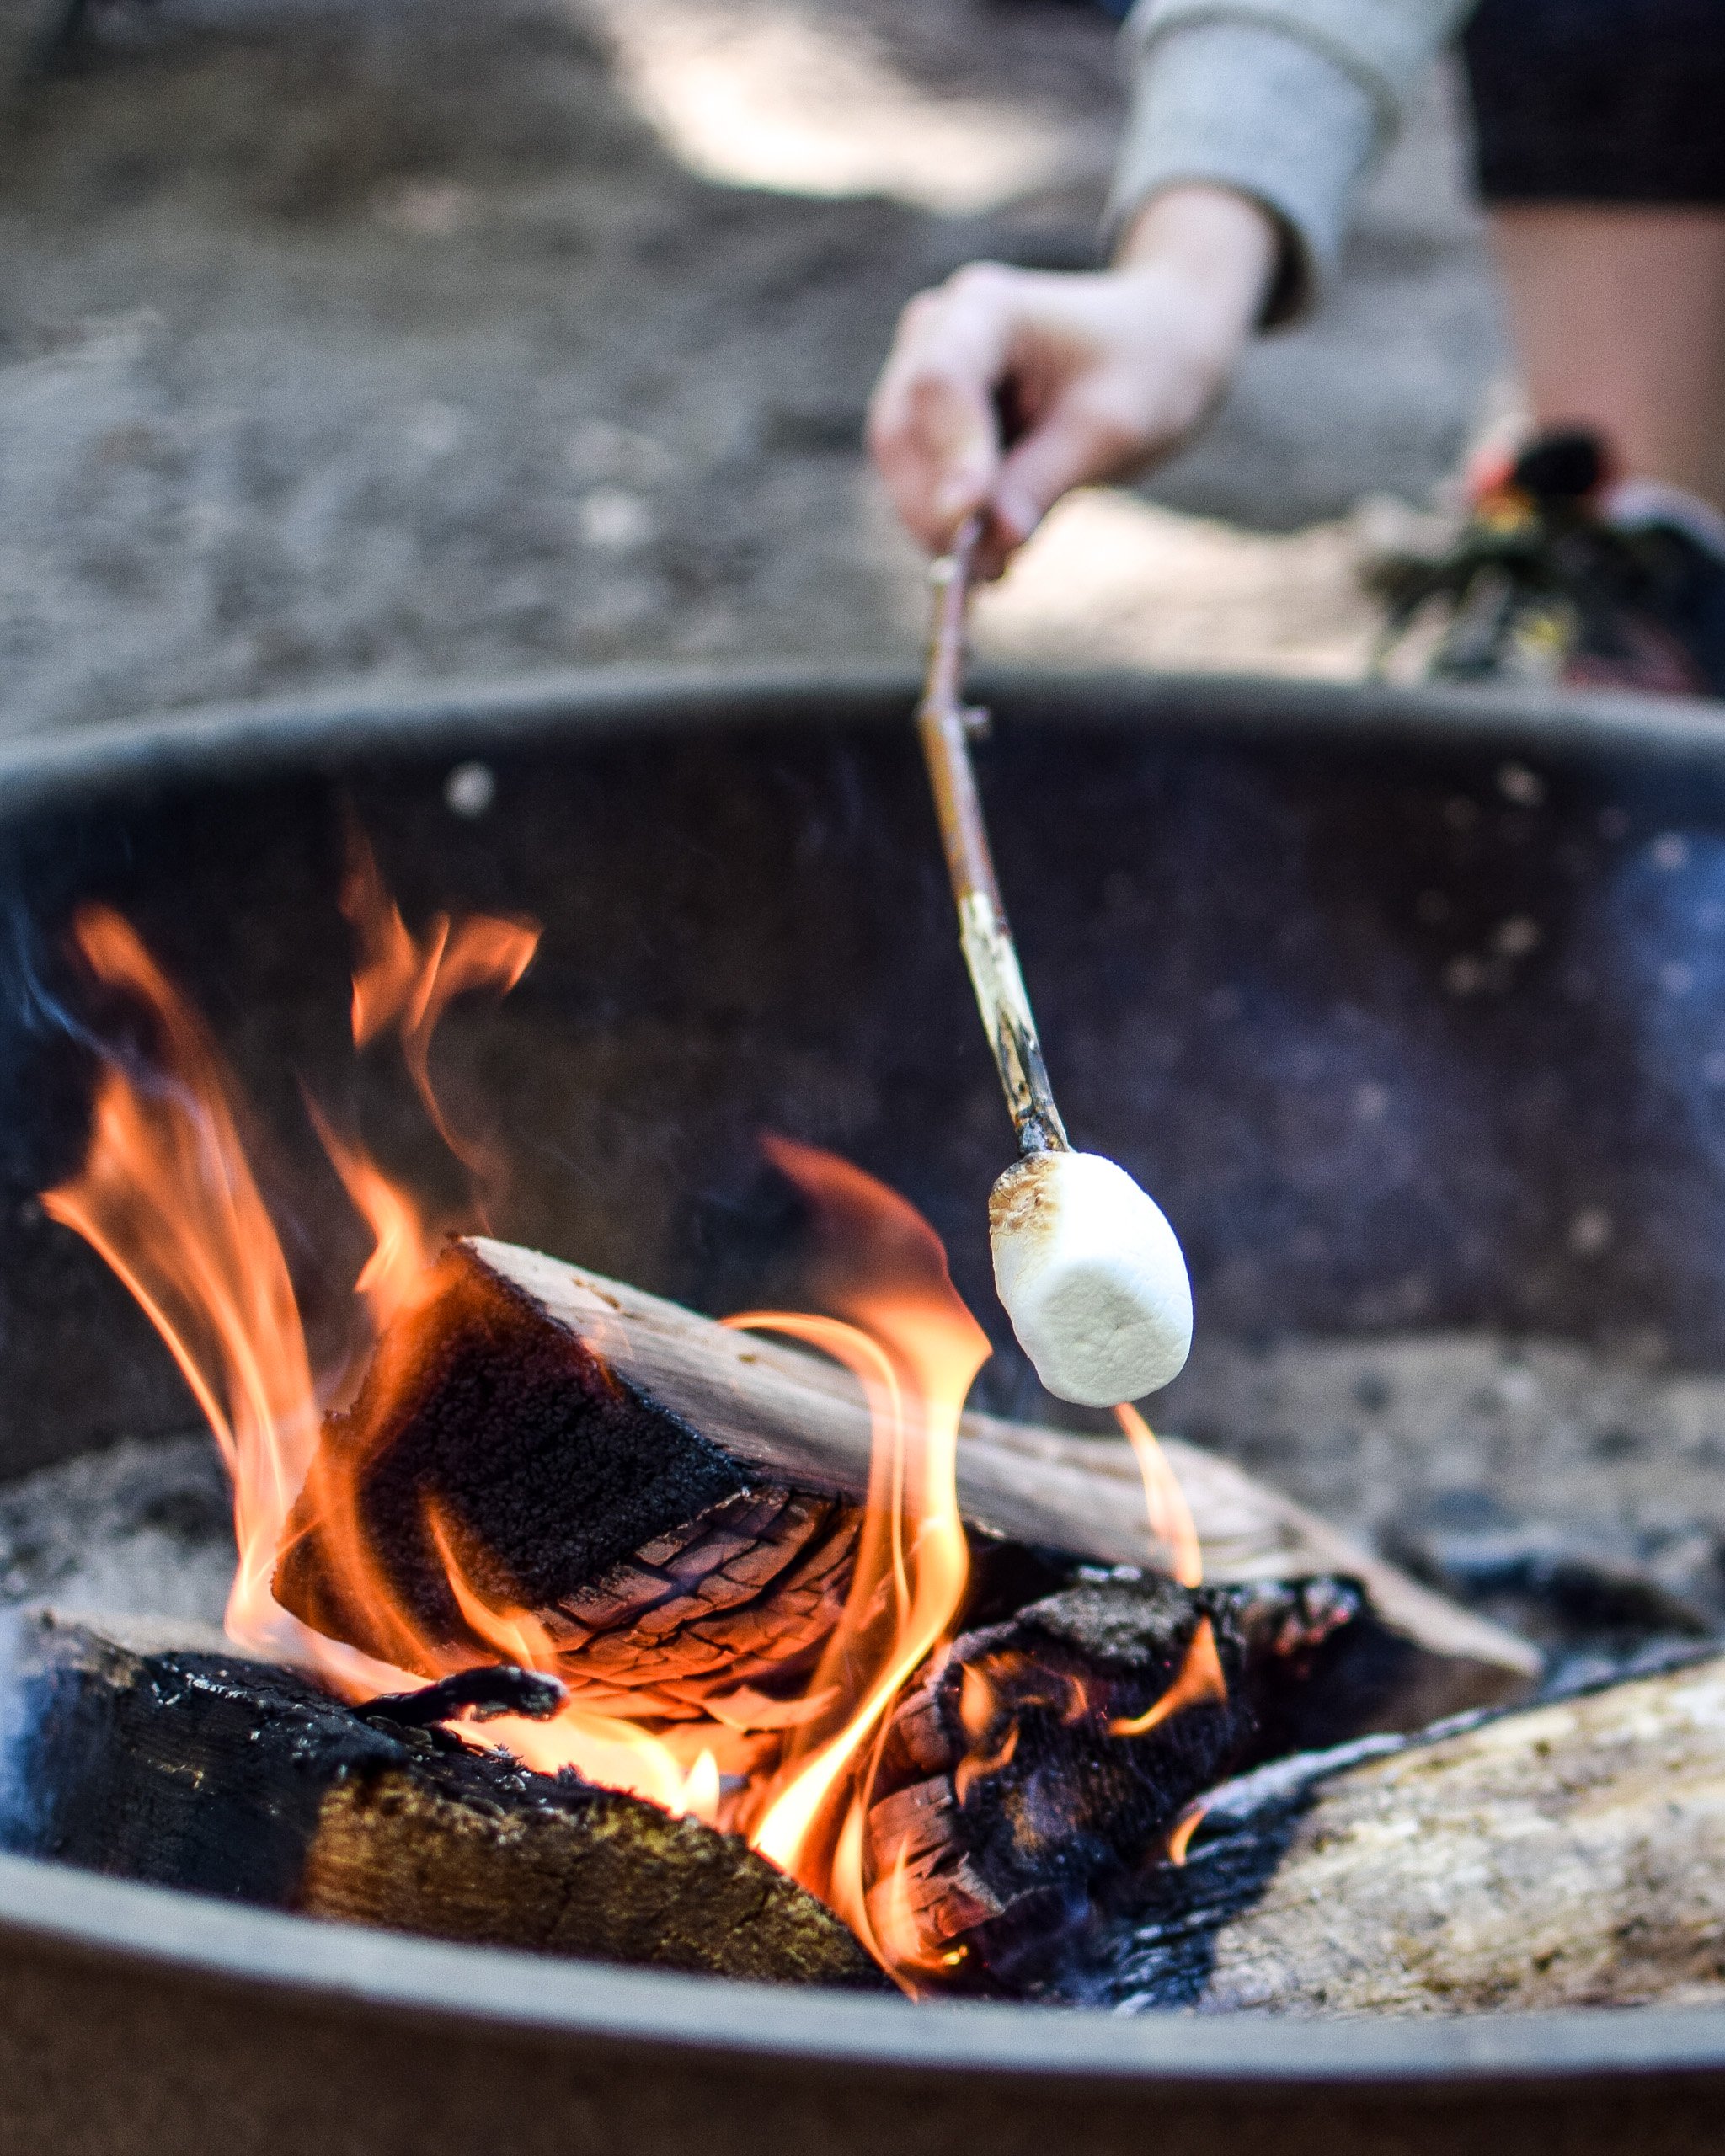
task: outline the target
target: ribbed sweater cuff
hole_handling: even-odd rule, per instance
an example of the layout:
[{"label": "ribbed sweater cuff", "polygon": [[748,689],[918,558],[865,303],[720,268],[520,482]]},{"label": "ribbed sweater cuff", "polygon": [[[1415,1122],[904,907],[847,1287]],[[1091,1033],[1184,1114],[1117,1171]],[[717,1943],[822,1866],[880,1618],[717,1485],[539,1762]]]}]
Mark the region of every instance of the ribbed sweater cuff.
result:
[{"label": "ribbed sweater cuff", "polygon": [[1353,194],[1378,144],[1384,118],[1381,104],[1359,79],[1317,49],[1278,30],[1242,22],[1204,20],[1175,25],[1153,38],[1142,51],[1108,216],[1111,240],[1156,194],[1184,182],[1228,187],[1260,203],[1277,219],[1284,235],[1284,261],[1264,312],[1263,328],[1295,319],[1311,307],[1339,252]]}]

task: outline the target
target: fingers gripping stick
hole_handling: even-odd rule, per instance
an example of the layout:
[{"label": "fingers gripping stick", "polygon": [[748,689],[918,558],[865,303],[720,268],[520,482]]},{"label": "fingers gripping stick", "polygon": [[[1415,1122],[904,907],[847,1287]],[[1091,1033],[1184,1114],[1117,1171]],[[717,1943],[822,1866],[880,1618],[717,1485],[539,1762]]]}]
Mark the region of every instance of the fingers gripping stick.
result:
[{"label": "fingers gripping stick", "polygon": [[952,553],[933,564],[934,617],[927,680],[917,721],[959,913],[961,947],[1017,1135],[1021,1157],[996,1183],[989,1210],[996,1285],[1019,1341],[1049,1391],[1076,1403],[1107,1406],[1154,1391],[1177,1375],[1189,1352],[1192,1323],[1190,1287],[1177,1238],[1156,1203],[1112,1161],[1071,1150],[1054,1097],[996,876],[968,745],[986,717],[964,703],[963,686],[968,599],[980,521],[973,518],[961,529]]}]

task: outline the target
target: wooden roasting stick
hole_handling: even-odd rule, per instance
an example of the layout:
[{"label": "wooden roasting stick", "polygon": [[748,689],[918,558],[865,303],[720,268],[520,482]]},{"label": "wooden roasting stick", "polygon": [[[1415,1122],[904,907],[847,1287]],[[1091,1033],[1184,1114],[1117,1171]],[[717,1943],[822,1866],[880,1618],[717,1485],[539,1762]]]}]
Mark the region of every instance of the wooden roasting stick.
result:
[{"label": "wooden roasting stick", "polygon": [[0,1839],[7,1848],[120,1876],[441,1939],[777,1983],[891,1989],[840,1919],[737,1838],[621,1792],[547,1780],[419,1723],[424,1694],[351,1710],[290,1671],[241,1658],[221,1636],[188,1626],[34,1613],[24,1617],[13,1710],[12,1772],[0,1809]]},{"label": "wooden roasting stick", "polygon": [[1192,1299],[1184,1259],[1171,1225],[1148,1194],[1114,1160],[1071,1148],[1056,1106],[999,885],[969,743],[988,719],[964,696],[969,599],[982,523],[974,515],[959,530],[950,552],[931,565],[933,605],[927,666],[917,723],[958,915],[961,948],[1017,1136],[1021,1157],[996,1180],[989,1204],[990,1241],[997,1291],[1020,1343],[1049,1391],[1076,1404],[1108,1407],[1153,1393],[1175,1378],[1188,1355],[1192,1334]]},{"label": "wooden roasting stick", "polygon": [[1152,1905],[1073,1982],[1066,1995],[1147,2007],[1405,2015],[1725,2000],[1725,1659],[1717,1658],[1487,1722],[1327,1773],[1290,1761],[1217,1791],[1183,1868],[1162,1870]]},{"label": "wooden roasting stick", "polygon": [[933,608],[927,674],[917,723],[959,921],[960,942],[986,1038],[994,1057],[1021,1150],[1028,1155],[1068,1150],[1067,1134],[1055,1103],[993,862],[969,746],[971,735],[986,727],[987,713],[969,706],[963,690],[972,559],[980,536],[980,522],[972,518],[959,533],[951,552],[932,564]]}]

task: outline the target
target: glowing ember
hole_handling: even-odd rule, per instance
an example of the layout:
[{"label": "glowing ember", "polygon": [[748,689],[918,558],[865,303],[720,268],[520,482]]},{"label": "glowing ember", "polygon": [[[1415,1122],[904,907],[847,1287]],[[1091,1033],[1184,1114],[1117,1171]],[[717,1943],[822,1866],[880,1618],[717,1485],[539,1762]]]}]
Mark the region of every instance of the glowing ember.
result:
[{"label": "glowing ember", "polygon": [[1199,1620],[1176,1680],[1152,1706],[1138,1716],[1110,1721],[1108,1733],[1119,1738],[1143,1736],[1186,1707],[1203,1704],[1220,1704],[1226,1700],[1227,1691],[1210,1619],[1207,1615]]}]

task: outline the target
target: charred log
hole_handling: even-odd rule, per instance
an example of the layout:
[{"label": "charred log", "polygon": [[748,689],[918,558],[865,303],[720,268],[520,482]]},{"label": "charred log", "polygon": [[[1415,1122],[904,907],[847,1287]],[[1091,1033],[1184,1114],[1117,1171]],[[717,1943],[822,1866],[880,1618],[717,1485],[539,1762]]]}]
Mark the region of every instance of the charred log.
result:
[{"label": "charred log", "polygon": [[[549,1637],[569,1682],[672,1716],[700,1713],[716,1690],[795,1685],[841,1606],[868,1474],[872,1432],[860,1391],[837,1367],[511,1246],[478,1241],[454,1246],[419,1308],[386,1338],[351,1411],[328,1423],[275,1577],[277,1598],[318,1630],[430,1675],[423,1648],[481,1659],[489,1652],[451,1589],[448,1553],[486,1605],[530,1610]],[[1407,1649],[1362,1727],[1402,1727],[1527,1689],[1538,1662],[1519,1642],[1428,1593],[1224,1464],[1172,1444],[1215,1577],[1240,1581],[1339,1572],[1360,1581],[1381,1621]],[[1148,1554],[1138,1473],[1127,1447],[969,1417],[960,1451],[959,1499],[980,1544],[1052,1556],[1022,1602],[1071,1578],[1078,1564],[1141,1565]],[[357,1534],[418,1636],[348,1594],[341,1550]]]},{"label": "charred log", "polygon": [[[440,1666],[424,1650],[483,1659],[495,1650],[465,1618],[451,1582],[451,1556],[480,1599],[492,1609],[531,1609],[584,1694],[650,1700],[659,1715],[697,1714],[708,1688],[795,1679],[841,1607],[858,1516],[838,1488],[792,1489],[772,1480],[601,1359],[581,1330],[553,1318],[510,1273],[462,1245],[446,1257],[429,1298],[384,1342],[350,1411],[330,1419],[276,1570],[276,1598],[318,1630],[429,1676]],[[384,1577],[387,1598],[353,1598],[340,1547],[356,1538]],[[734,1337],[709,1324],[704,1331],[731,1348]]]},{"label": "charred log", "polygon": [[1053,1987],[1056,1995],[1126,2008],[1408,2015],[1721,2001],[1725,1986],[1725,1659],[1712,1659],[1573,1699],[1498,1716],[1429,1741],[1373,1740],[1332,1757],[1284,1761],[1215,1791],[1183,1867],[1163,1866],[1142,1912],[1102,1933],[1103,1944]]},{"label": "charred log", "polygon": [[1407,1646],[1374,1619],[1356,1586],[1331,1580],[1188,1591],[1169,1582],[1113,1578],[1085,1582],[958,1640],[940,1667],[898,1705],[876,1769],[866,1842],[871,1919],[882,1935],[918,1938],[923,1964],[953,1989],[1018,1991],[1044,1978],[1102,1912],[1131,1903],[1199,1795],[1251,1760],[1279,1756],[1369,1720]]},{"label": "charred log", "polygon": [[738,1839],[617,1791],[526,1772],[505,1756],[473,1752],[445,1730],[417,1726],[384,1702],[355,1712],[294,1673],[243,1660],[221,1648],[165,1646],[142,1627],[120,1630],[42,1614],[26,1620],[4,1837],[8,1847],[109,1874],[435,1938],[767,1981],[869,1988],[890,1988],[840,1919]]}]

